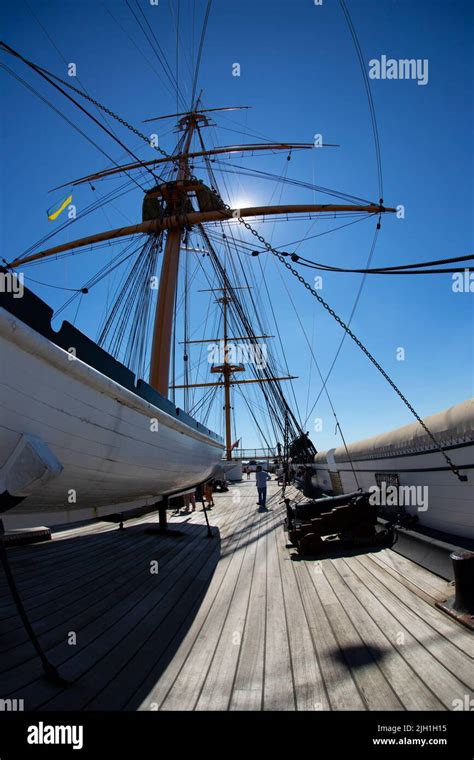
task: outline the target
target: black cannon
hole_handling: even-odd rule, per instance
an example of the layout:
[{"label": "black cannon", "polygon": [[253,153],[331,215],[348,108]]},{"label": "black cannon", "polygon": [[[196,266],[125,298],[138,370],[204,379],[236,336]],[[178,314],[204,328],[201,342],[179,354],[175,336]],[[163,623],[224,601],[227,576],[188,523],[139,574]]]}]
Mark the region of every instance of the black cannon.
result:
[{"label": "black cannon", "polygon": [[289,499],[285,499],[287,514],[286,525],[289,531],[292,529],[294,521],[306,522],[314,518],[320,517],[322,512],[328,512],[336,507],[347,505],[353,498],[361,493],[360,491],[355,491],[350,493],[337,496],[329,496],[305,502],[291,507]]},{"label": "black cannon", "polygon": [[364,544],[375,545],[391,545],[393,541],[393,528],[377,530],[378,507],[370,501],[370,493],[359,491],[337,497],[321,499],[292,508],[286,499],[288,536],[291,543],[298,548],[300,555],[316,555],[324,552],[332,542],[326,539],[333,536],[338,540],[340,545],[345,547]]}]

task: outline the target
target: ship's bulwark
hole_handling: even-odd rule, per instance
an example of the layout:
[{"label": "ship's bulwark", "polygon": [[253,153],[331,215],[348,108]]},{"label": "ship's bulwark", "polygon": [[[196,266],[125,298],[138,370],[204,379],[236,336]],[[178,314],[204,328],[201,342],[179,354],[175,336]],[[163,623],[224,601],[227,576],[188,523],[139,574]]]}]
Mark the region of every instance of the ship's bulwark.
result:
[{"label": "ship's bulwark", "polygon": [[[433,442],[417,422],[377,436],[350,444],[345,448],[341,447],[318,453],[315,458],[315,481],[322,489],[348,493],[360,487],[367,490],[377,485],[395,483],[404,488],[405,511],[417,517],[420,525],[449,534],[466,538],[474,538],[474,399],[469,399],[455,406],[425,418],[425,422],[447,454],[468,481],[462,482],[453,474],[441,453],[434,449]],[[387,495],[386,487],[380,496]],[[357,483],[352,468],[357,474]]]},{"label": "ship's bulwark", "polygon": [[6,465],[22,440],[29,436],[43,444],[60,465],[46,480],[25,484],[23,493],[13,493],[14,497],[29,494],[3,515],[6,529],[44,524],[49,525],[104,515],[116,511],[117,506],[151,504],[163,495],[195,484],[209,477],[222,455],[222,442],[195,422],[193,426],[169,414],[72,355],[1,307],[0,312],[0,350],[2,358],[0,374],[0,493],[5,493],[9,475]]}]

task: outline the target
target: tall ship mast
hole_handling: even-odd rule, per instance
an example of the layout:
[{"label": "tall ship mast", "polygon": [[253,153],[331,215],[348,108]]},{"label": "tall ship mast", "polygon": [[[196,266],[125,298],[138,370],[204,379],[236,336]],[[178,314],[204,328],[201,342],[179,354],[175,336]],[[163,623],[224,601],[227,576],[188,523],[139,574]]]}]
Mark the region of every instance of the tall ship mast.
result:
[{"label": "tall ship mast", "polygon": [[[15,287],[5,288],[1,296],[0,337],[4,365],[1,385],[5,412],[0,431],[4,463],[0,473],[0,508],[29,523],[39,515],[50,523],[103,515],[118,509],[151,504],[191,488],[211,477],[223,460],[230,465],[239,439],[231,395],[253,385],[260,390],[271,434],[267,436],[254,417],[255,426],[274,451],[295,441],[298,460],[311,462],[317,452],[281,385],[296,378],[278,364],[270,351],[264,362],[234,360],[233,349],[243,347],[257,355],[267,335],[258,309],[259,297],[236,277],[235,261],[243,253],[250,260],[264,252],[271,253],[306,286],[391,383],[384,370],[340,318],[292,266],[300,262],[297,253],[274,248],[254,227],[265,220],[375,218],[378,230],[382,216],[396,212],[394,207],[331,189],[300,183],[317,194],[328,196],[328,202],[232,206],[227,189],[219,187],[215,169],[222,159],[280,153],[289,160],[298,152],[316,150],[314,143],[261,140],[253,143],[206,146],[205,133],[217,113],[247,109],[247,105],[204,108],[199,94],[189,111],[145,119],[146,123],[175,120],[177,141],[170,154],[99,101],[2,43],[3,50],[52,85],[97,123],[87,106],[92,106],[131,131],[159,154],[153,159],[140,159],[127,147],[134,160],[81,176],[54,188],[54,193],[90,188],[93,192],[100,183],[115,179],[132,183],[142,191],[142,218],[124,226],[102,230],[47,246],[50,234],[21,254],[5,258],[1,276],[13,286],[29,267],[91,252],[100,265],[103,252],[117,245],[119,256],[106,262],[91,279],[77,285],[74,297],[81,297],[130,259],[129,267],[106,310],[97,339],[90,339],[65,320],[58,331],[51,326],[62,310],[54,312],[27,288],[22,298],[16,298]],[[199,291],[208,293],[221,314],[211,334],[197,340],[189,322],[191,284],[188,268],[190,257],[205,257],[213,274],[202,270],[210,286]],[[207,372],[190,376],[190,350],[207,344],[209,360],[212,344],[221,350],[207,365]],[[216,422],[222,436],[209,425],[210,405],[223,394]],[[184,345],[182,377],[177,374],[176,344]],[[184,331],[180,342],[177,318],[181,300],[184,304]],[[235,234],[237,228],[252,234],[250,242]],[[414,410],[395,385],[390,383],[409,408]],[[249,171],[237,165],[240,175],[251,176]],[[126,147],[107,127],[100,127]],[[249,397],[242,395],[251,412]],[[432,443],[443,453],[431,433]],[[319,142],[317,148],[333,146]],[[176,393],[183,395],[179,406]]]},{"label": "tall ship mast", "polygon": [[[229,311],[239,312],[240,287],[234,285],[229,272],[219,261],[207,229],[209,224],[251,218],[284,217],[301,214],[381,214],[391,210],[380,204],[347,203],[272,205],[232,209],[223,202],[212,167],[213,158],[222,155],[290,152],[314,149],[311,143],[267,142],[206,148],[202,130],[211,124],[210,113],[228,108],[203,109],[199,98],[191,111],[163,119],[177,118],[178,141],[173,153],[151,160],[120,165],[73,180],[67,186],[73,189],[119,175],[133,176],[143,170],[153,183],[144,190],[141,220],[125,227],[98,232],[10,259],[2,274],[13,277],[24,266],[97,247],[118,239],[140,240],[142,265],[134,279],[129,277],[112,310],[116,316],[121,301],[123,314],[133,315],[131,356],[150,354],[148,382],[132,376],[133,363],[126,367],[103,349],[104,341],[92,342],[66,322],[56,334],[51,327],[52,312],[29,291],[20,302],[7,293],[2,299],[2,336],[10,385],[14,385],[13,375],[30,378],[22,392],[24,414],[18,415],[19,399],[10,394],[2,441],[9,456],[4,472],[4,502],[15,506],[15,514],[59,511],[61,517],[97,515],[123,505],[150,502],[208,479],[222,459],[232,461],[231,389],[251,383],[267,387],[283,416],[290,411],[280,384],[293,376],[277,374],[271,366],[253,367],[253,377],[239,377],[245,366],[231,360],[230,347],[245,342],[256,349],[265,335],[256,335],[247,319],[240,319],[241,330],[237,336],[229,332]],[[181,257],[190,255],[188,241],[196,230],[212,254],[220,285],[210,293],[222,312],[222,335],[208,336],[223,349],[204,382],[170,382],[175,326],[174,322]],[[200,388],[223,389],[223,440],[171,401],[177,391]],[[158,251],[162,251],[156,302],[148,298],[150,277],[156,277]],[[72,393],[77,404],[77,413],[66,416],[61,398]],[[194,175],[190,163],[198,158],[204,162],[206,179]],[[148,323],[153,324],[149,348],[143,342]],[[292,435],[302,433],[291,410]],[[45,409],[43,398],[55,386],[54,397]],[[105,416],[99,428],[94,418],[98,411]],[[146,305],[149,321],[143,320],[140,304]],[[111,334],[112,320],[107,321],[103,335]],[[192,341],[187,336],[185,360]],[[44,378],[43,389],[33,378]],[[75,500],[67,502],[70,490]],[[31,466],[22,466],[26,457]]]}]

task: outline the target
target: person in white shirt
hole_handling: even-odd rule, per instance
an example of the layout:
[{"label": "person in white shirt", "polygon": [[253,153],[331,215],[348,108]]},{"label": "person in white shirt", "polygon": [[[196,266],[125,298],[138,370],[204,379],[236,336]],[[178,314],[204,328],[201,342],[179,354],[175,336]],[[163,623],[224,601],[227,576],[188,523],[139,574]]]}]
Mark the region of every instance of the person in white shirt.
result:
[{"label": "person in white shirt", "polygon": [[256,483],[258,495],[258,499],[259,511],[266,511],[266,501],[267,485],[267,481],[271,479],[269,475],[265,470],[264,472],[262,468],[259,464],[256,469]]}]

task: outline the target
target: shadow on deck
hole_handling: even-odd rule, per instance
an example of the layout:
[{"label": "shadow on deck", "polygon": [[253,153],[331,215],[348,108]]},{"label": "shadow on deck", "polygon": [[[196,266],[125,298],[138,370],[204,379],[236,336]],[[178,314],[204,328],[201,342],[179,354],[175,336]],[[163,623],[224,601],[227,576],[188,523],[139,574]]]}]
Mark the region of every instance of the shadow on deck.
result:
[{"label": "shadow on deck", "polygon": [[213,527],[213,539],[208,538],[206,526],[187,522],[177,526],[184,532],[180,538],[145,534],[146,527],[155,526],[148,516],[121,531],[102,524],[94,526],[93,532],[68,531],[67,536],[50,542],[9,550],[10,561],[20,593],[35,631],[46,654],[69,684],[65,689],[52,685],[43,677],[41,665],[14,606],[4,575],[0,576],[0,698],[24,699],[25,710],[137,709],[173,657],[190,626],[211,581],[220,556],[221,543],[219,530]]}]

